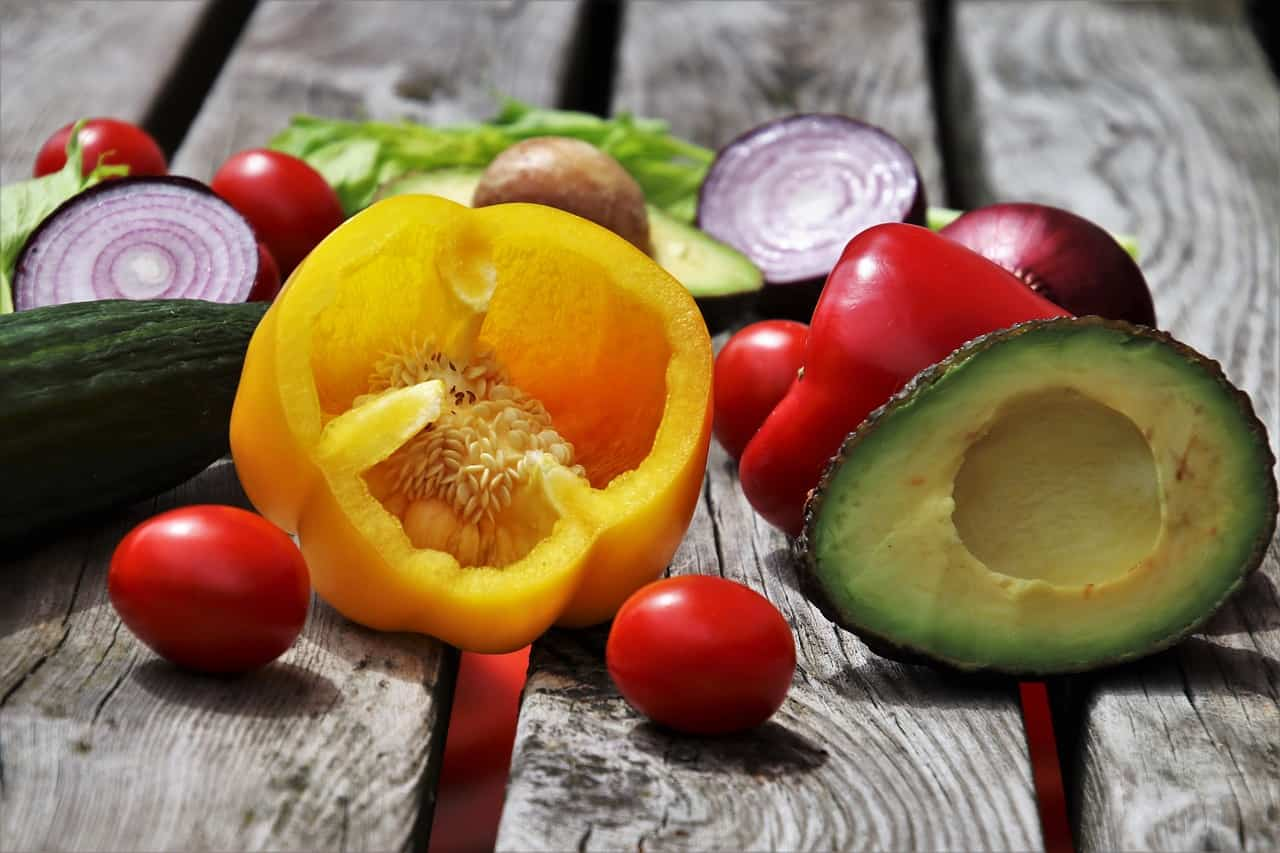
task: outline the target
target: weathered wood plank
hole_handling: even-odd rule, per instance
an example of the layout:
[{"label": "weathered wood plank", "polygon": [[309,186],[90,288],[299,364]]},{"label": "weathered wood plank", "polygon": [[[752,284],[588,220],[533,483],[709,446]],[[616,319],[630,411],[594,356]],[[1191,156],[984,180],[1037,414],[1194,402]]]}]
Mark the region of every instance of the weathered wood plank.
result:
[{"label": "weathered wood plank", "polygon": [[674,133],[716,147],[759,123],[796,112],[841,112],[881,126],[900,140],[915,156],[932,203],[943,203],[942,169],[926,65],[924,2],[877,2],[839,5],[815,3],[792,4],[784,9],[762,0],[680,4],[673,10],[659,0],[636,0],[627,4],[613,107],[668,120]]},{"label": "weathered wood plank", "polygon": [[[424,843],[442,740],[441,720],[451,689],[456,657],[428,638],[367,632],[317,602],[299,643],[277,663],[243,679],[219,680],[186,675],[155,658],[123,629],[106,600],[105,572],[112,548],[132,524],[169,505],[198,502],[246,504],[232,468],[225,460],[175,492],[80,529],[6,565],[0,596],[0,836],[6,849],[399,849]],[[174,161],[175,171],[206,179],[228,153],[263,143],[295,112],[394,118],[404,115],[481,118],[492,109],[490,86],[546,104],[557,89],[576,13],[576,3],[396,3],[326,4],[285,2],[260,5]],[[96,68],[60,72],[88,87]]]},{"label": "weathered wood plank", "polygon": [[[738,487],[735,466],[718,446],[713,446],[704,496],[672,571],[716,573],[749,584],[776,602],[795,630],[800,666],[788,700],[774,720],[752,734],[718,740],[677,737],[643,721],[618,695],[602,666],[605,631],[554,634],[536,646],[520,719],[508,797],[499,832],[499,849],[1034,849],[1042,844],[1021,720],[1012,685],[961,680],[879,658],[851,635],[833,628],[799,593],[786,538],[755,516]],[[626,6],[615,107],[669,119],[677,132],[711,145],[720,144],[759,121],[798,110],[842,111],[882,125],[908,142],[936,199],[940,194],[940,167],[925,69],[921,9],[916,3],[814,4],[632,2]]]},{"label": "weathered wood plank", "polygon": [[[961,95],[951,113],[962,120],[963,205],[1024,198],[1068,207],[1113,229],[1137,234],[1161,327],[1222,362],[1228,375],[1249,392],[1274,441],[1280,433],[1277,336],[1280,332],[1280,254],[1276,240],[1280,199],[1280,97],[1265,58],[1235,4],[1119,4],[961,3],[955,23],[955,62],[950,79]],[[1274,542],[1262,570],[1201,635],[1143,664],[1104,674],[1091,684],[1081,736],[1078,840],[1083,849],[1274,848],[1280,844],[1280,568]]]},{"label": "weathered wood plank", "polygon": [[785,538],[756,518],[737,486],[734,463],[715,445],[704,497],[672,573],[718,573],[751,586],[775,601],[794,628],[800,665],[788,699],[774,719],[757,731],[729,738],[701,739],[676,736],[645,722],[621,700],[602,665],[605,631],[555,633],[536,646],[521,715],[498,848],[503,850],[622,849],[884,849],[993,850],[1038,848],[1040,835],[1020,719],[1008,687],[956,679],[878,658],[853,637],[832,627],[799,593]]},{"label": "weathered wood plank", "polygon": [[106,567],[115,544],[132,524],[174,505],[204,502],[248,506],[228,460],[215,465],[190,483],[66,541],[48,546],[7,567],[4,609],[0,617],[0,657],[5,663],[0,704],[1,835],[5,849],[309,849],[334,848],[397,849],[407,846],[423,796],[432,745],[441,725],[441,696],[447,696],[454,662],[438,643],[413,635],[382,636],[351,623],[316,601],[301,640],[277,662],[246,677],[223,679],[188,675],[155,657],[122,626],[106,598]]},{"label": "weathered wood plank", "polygon": [[560,0],[531,4],[516,0],[493,0],[420,3],[415,0],[370,0],[356,4],[312,2],[308,0],[268,0],[256,10],[243,44],[176,157],[177,170],[202,178],[236,150],[251,144],[263,144],[286,125],[291,114],[303,112],[335,117],[388,119],[409,118],[430,123],[473,120],[490,116],[496,109],[495,92],[546,105],[553,104],[568,65],[568,51],[580,0]]},{"label": "weathered wood plank", "polygon": [[6,0],[0,10],[0,137],[0,184],[29,178],[37,151],[46,138],[61,125],[80,117],[109,116],[139,123],[165,85],[208,6],[207,0],[161,3],[145,0],[104,3],[93,0]]}]

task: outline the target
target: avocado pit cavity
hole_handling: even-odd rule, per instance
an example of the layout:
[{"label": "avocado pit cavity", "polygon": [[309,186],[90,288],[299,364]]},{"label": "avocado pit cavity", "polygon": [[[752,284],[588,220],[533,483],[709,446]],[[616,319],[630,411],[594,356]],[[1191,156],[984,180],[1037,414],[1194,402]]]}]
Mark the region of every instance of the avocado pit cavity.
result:
[{"label": "avocado pit cavity", "polygon": [[1149,443],[1128,417],[1072,389],[1057,388],[1015,398],[1003,406],[983,435],[970,445],[954,482],[954,524],[966,548],[992,572],[1064,586],[1100,584],[1123,576],[1153,551],[1161,529],[1162,511],[1157,469]]},{"label": "avocado pit cavity", "polygon": [[414,547],[451,552],[463,566],[485,565],[502,566],[518,561],[549,533],[558,516],[541,489],[542,478],[558,470],[585,479],[585,470],[574,462],[574,446],[557,432],[544,405],[514,385],[492,351],[478,350],[469,361],[458,362],[430,344],[411,344],[377,362],[369,380],[369,394],[354,401],[356,406],[385,391],[440,380],[447,391],[442,414],[366,475],[372,490],[388,510],[399,517]]}]

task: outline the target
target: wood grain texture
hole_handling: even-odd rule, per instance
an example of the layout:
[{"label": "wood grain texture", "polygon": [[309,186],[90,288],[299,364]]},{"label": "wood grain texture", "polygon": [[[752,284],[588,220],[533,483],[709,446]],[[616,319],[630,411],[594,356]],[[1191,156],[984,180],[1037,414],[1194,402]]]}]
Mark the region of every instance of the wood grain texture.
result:
[{"label": "wood grain texture", "polygon": [[675,4],[654,0],[631,0],[625,8],[614,108],[664,118],[677,134],[717,148],[757,124],[796,112],[841,112],[880,126],[898,138],[916,157],[931,203],[944,203],[933,104],[927,77],[923,3],[888,0],[842,4],[811,2],[778,4],[761,0],[723,0]]},{"label": "wood grain texture", "polygon": [[543,105],[553,105],[568,64],[568,54],[579,0],[530,3],[525,0],[422,2],[415,0],[364,0],[358,3],[319,3],[308,0],[268,0],[259,5],[242,40],[174,161],[177,170],[205,180],[228,155],[247,145],[262,145],[286,126],[291,115],[303,112],[325,116],[390,120],[406,118],[428,122],[473,121],[494,114],[499,93]]},{"label": "wood grain texture", "polygon": [[454,660],[436,641],[414,635],[381,635],[356,625],[315,601],[302,637],[286,655],[260,671],[237,678],[213,678],[184,673],[153,655],[119,622],[106,596],[106,569],[113,547],[132,524],[172,506],[206,502],[248,506],[228,459],[178,489],[6,564],[0,624],[0,846],[8,850],[279,849],[400,849],[409,846],[427,785],[433,783],[442,705],[449,697]]},{"label": "wood grain texture", "polygon": [[951,676],[878,658],[853,636],[832,626],[801,596],[786,537],[757,518],[741,494],[734,464],[717,444],[712,451],[705,491],[689,533],[672,566],[672,573],[715,573],[750,585],[775,602],[794,629],[799,667],[786,703],[760,730],[729,738],[703,739],[675,735],[646,722],[621,699],[602,665],[606,630],[555,633],[535,646],[497,848],[502,850],[627,849],[821,850],[832,849],[1024,850],[1040,847],[1040,835],[1020,718],[1010,685]]},{"label": "wood grain texture", "polygon": [[[187,675],[155,658],[122,627],[106,599],[105,575],[112,548],[134,523],[176,503],[246,503],[232,468],[226,460],[171,494],[70,531],[63,539],[7,561],[0,593],[0,849],[393,850],[424,844],[442,743],[442,712],[451,695],[456,656],[428,638],[367,632],[317,602],[299,643],[280,661],[249,677],[226,680]],[[492,87],[546,104],[558,88],[576,3],[283,3],[260,4],[173,164],[174,170],[205,179],[234,150],[262,145],[298,111],[350,117],[482,118],[492,110]],[[84,64],[44,71],[87,89],[100,68]],[[6,151],[20,138],[3,127]]]},{"label": "wood grain texture", "polygon": [[[713,443],[704,495],[671,572],[717,574],[749,584],[776,603],[794,629],[800,666],[788,699],[775,718],[756,732],[719,740],[675,736],[644,721],[619,696],[603,667],[604,630],[555,633],[535,646],[498,843],[499,850],[724,849],[1035,849],[1041,838],[1021,721],[1012,684],[960,679],[878,658],[852,635],[836,629],[800,595],[786,537],[756,517],[740,491],[734,463]],[[669,119],[676,131],[707,144],[719,144],[757,122],[799,109],[843,111],[879,122],[911,142],[931,190],[942,184],[924,68],[920,9],[913,4],[632,3],[627,5],[615,107]]]},{"label": "wood grain texture", "polygon": [[[1280,92],[1239,8],[1231,3],[1173,4],[981,3],[959,5],[949,82],[959,96],[951,111],[963,125],[964,205],[1023,198],[1068,207],[1117,231],[1136,234],[1161,327],[1222,363],[1229,377],[1249,393],[1274,442],[1280,433],[1278,371],[1280,319]],[[1146,663],[1103,674],[1092,682],[1081,735],[1079,841],[1083,849],[1275,849],[1280,837],[1280,557],[1274,541],[1261,570],[1201,634]]]},{"label": "wood grain texture", "polygon": [[64,124],[84,116],[109,116],[139,123],[169,78],[208,4],[202,0],[158,2],[154,0],[125,0],[109,3],[92,0],[4,0],[0,5],[0,151],[0,184],[30,178],[36,154],[47,137]]}]

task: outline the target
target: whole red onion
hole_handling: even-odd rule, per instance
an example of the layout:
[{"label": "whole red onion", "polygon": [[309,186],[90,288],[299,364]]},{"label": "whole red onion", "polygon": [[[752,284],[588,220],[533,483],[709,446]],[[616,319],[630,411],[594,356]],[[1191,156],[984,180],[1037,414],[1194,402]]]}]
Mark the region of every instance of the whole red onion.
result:
[{"label": "whole red onion", "polygon": [[1031,288],[1077,316],[1094,315],[1155,327],[1154,305],[1144,277],[1136,262],[1106,230],[1076,214],[1054,207],[1031,203],[1001,203],[969,211],[942,229],[939,233],[981,254],[1018,276]]}]

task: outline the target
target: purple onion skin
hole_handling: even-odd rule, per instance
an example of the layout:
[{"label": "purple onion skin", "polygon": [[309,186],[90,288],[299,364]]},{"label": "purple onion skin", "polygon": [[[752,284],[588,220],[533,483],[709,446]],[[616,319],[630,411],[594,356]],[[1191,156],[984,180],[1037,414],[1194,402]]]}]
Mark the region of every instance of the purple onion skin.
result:
[{"label": "purple onion skin", "polygon": [[[172,193],[175,189],[202,204],[230,230],[221,236],[227,245],[220,248],[201,242],[193,255],[217,256],[218,262],[235,274],[220,282],[212,276],[212,259],[209,272],[191,283],[199,286],[195,291],[158,294],[155,298],[193,298],[226,303],[246,302],[258,272],[257,240],[247,220],[203,183],[187,177],[167,175],[114,178],[95,185],[73,196],[54,210],[29,236],[16,260],[12,282],[14,307],[18,311],[65,302],[86,301],[82,298],[64,298],[57,295],[68,282],[43,280],[39,268],[50,250],[70,251],[66,244],[48,245],[58,241],[57,230],[66,227],[65,219],[91,209],[100,209],[112,199],[134,193],[144,194],[148,188],[162,188]],[[173,238],[174,224],[164,223],[170,241],[190,247],[193,242],[181,236]],[[95,291],[89,300],[122,298],[120,293],[100,292]],[[85,226],[77,232],[91,238],[99,229]],[[60,280],[56,264],[48,274]],[[109,244],[96,259],[101,259],[115,244]],[[221,252],[219,248],[230,249],[230,254]]]},{"label": "purple onion skin", "polygon": [[942,229],[939,233],[981,254],[1013,273],[1038,293],[1077,316],[1094,315],[1155,328],[1153,299],[1139,266],[1105,229],[1077,215],[1055,207],[1031,203],[1001,203],[966,212]]},{"label": "purple onion skin", "polygon": [[[887,131],[840,114],[810,113],[788,116],[761,124],[734,138],[719,150],[699,191],[697,224],[703,230],[747,255],[764,272],[765,284],[756,301],[756,312],[768,316],[808,321],[827,277],[849,241],[867,227],[891,220],[924,226],[927,204],[924,185],[911,153]],[[803,146],[804,141],[823,136],[845,142],[841,153],[863,151],[883,155],[895,167],[892,202],[880,208],[860,209],[822,247],[822,251],[796,251],[794,264],[779,264],[775,254],[760,252],[760,241],[740,232],[733,219],[741,207],[737,202],[770,189],[744,181],[734,160],[745,159],[743,152],[762,152],[773,161],[782,160],[781,176],[824,163],[799,153],[789,161],[785,154]],[[806,229],[796,224],[789,233],[806,236]]]}]

